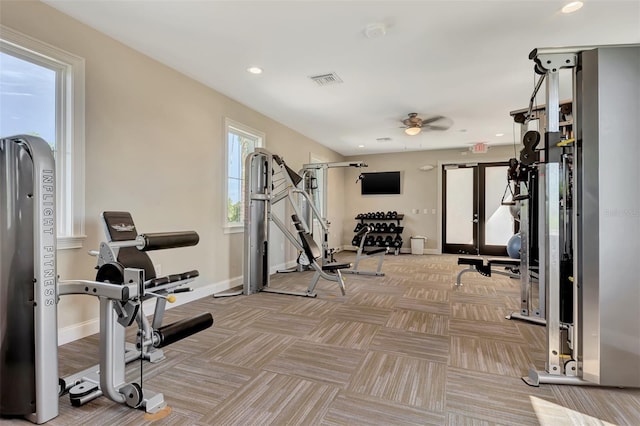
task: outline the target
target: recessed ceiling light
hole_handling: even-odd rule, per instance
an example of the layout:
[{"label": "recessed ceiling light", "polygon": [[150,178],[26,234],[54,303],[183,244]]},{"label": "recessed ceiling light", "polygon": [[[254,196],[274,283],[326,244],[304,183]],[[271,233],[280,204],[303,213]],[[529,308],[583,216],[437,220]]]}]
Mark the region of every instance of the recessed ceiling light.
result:
[{"label": "recessed ceiling light", "polygon": [[250,67],[246,69],[249,73],[256,74],[261,74],[263,71],[263,69],[259,67]]},{"label": "recessed ceiling light", "polygon": [[495,135],[496,137],[500,137],[504,136],[504,133],[496,133]]},{"label": "recessed ceiling light", "polygon": [[366,146],[361,144],[357,146],[359,147],[357,148],[363,148]]},{"label": "recessed ceiling light", "polygon": [[387,27],[384,23],[371,23],[365,27],[364,33],[366,37],[370,39],[382,37],[386,35],[386,31]]},{"label": "recessed ceiling light", "polygon": [[574,1],[567,4],[562,8],[562,12],[566,14],[572,13],[582,8],[583,6],[583,2],[581,1]]}]

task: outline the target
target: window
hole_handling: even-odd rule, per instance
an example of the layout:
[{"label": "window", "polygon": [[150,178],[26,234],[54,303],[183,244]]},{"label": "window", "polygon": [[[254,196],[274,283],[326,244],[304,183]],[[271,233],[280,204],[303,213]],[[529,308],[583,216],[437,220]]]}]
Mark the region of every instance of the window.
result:
[{"label": "window", "polygon": [[3,137],[24,134],[39,136],[51,145],[55,157],[57,180],[57,218],[58,248],[81,248],[84,237],[84,59],[78,57],[14,31],[1,25],[0,48],[0,126]]},{"label": "window", "polygon": [[248,154],[254,151],[256,148],[264,146],[265,134],[229,119],[225,117],[224,133],[226,140],[225,150],[226,150],[224,203],[225,209],[223,214],[224,220],[224,227],[227,232],[241,232],[244,228],[244,188],[245,160]]}]

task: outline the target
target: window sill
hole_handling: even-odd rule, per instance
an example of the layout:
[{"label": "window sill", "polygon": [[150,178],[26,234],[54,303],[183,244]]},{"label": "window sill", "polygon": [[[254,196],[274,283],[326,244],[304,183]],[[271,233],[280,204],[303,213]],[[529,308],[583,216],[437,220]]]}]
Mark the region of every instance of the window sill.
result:
[{"label": "window sill", "polygon": [[57,249],[75,249],[83,247],[83,243],[86,238],[86,235],[81,235],[77,236],[57,236]]},{"label": "window sill", "polygon": [[229,234],[240,233],[244,232],[244,226],[242,225],[238,225],[236,226],[224,226],[223,228],[224,234]]}]

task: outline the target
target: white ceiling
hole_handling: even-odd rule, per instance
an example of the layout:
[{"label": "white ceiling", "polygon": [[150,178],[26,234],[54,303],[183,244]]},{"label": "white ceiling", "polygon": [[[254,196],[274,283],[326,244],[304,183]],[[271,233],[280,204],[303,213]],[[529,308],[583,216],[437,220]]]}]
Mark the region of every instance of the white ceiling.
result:
[{"label": "white ceiling", "polygon": [[[569,16],[559,12],[566,1],[545,0],[525,1],[417,1],[291,1],[135,0],[117,1],[95,0],[44,0],[48,4],[135,49],[187,75],[344,155],[465,147],[480,141],[493,145],[513,143],[514,127],[508,111],[527,107],[534,84],[533,64],[527,57],[532,48],[544,47],[640,43],[640,1],[584,0],[584,8]],[[425,117],[442,114],[454,122],[449,131],[425,132],[413,137],[404,134],[400,122],[411,111]],[[343,80],[342,84],[319,87],[309,76],[334,72]],[[375,22],[386,25],[385,37],[366,38],[364,29]],[[252,65],[265,69],[262,75],[252,75],[245,70]],[[382,143],[377,138],[392,138]]]}]

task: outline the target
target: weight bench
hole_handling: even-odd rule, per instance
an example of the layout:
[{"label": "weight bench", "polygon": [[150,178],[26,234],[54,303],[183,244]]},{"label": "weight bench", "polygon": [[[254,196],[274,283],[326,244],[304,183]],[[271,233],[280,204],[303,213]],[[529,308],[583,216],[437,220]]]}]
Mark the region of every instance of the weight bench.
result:
[{"label": "weight bench", "polygon": [[305,256],[308,258],[309,264],[315,271],[310,284],[305,295],[311,297],[316,297],[315,287],[320,277],[330,281],[338,282],[342,295],[346,294],[345,284],[340,270],[346,269],[351,267],[351,263],[336,263],[338,262],[327,263],[321,266],[317,261],[321,256],[321,251],[311,235],[305,231],[298,217],[294,214],[292,218],[293,223],[300,237],[300,241],[303,248]]},{"label": "weight bench", "polygon": [[505,268],[512,267],[520,267],[520,259],[502,258],[495,258],[487,259],[485,264],[485,259],[480,257],[458,257],[458,265],[468,265],[468,268],[461,270],[458,274],[456,280],[456,286],[461,286],[461,277],[464,273],[471,272],[476,272],[484,276],[489,277],[493,274],[498,274],[507,276],[511,278],[520,278],[519,274],[512,272],[507,272],[503,270],[496,270],[492,269],[493,265]]},{"label": "weight bench", "polygon": [[[376,248],[368,251],[364,251],[364,246],[367,235],[374,230],[373,228],[365,224],[357,233],[354,238],[359,238],[359,244],[354,264],[352,269],[344,270],[344,273],[363,275],[383,276],[385,275],[381,270],[385,255],[388,253],[389,247],[384,247]],[[362,260],[371,257],[378,257],[378,263],[376,271],[362,271],[358,269],[359,262]]]}]

